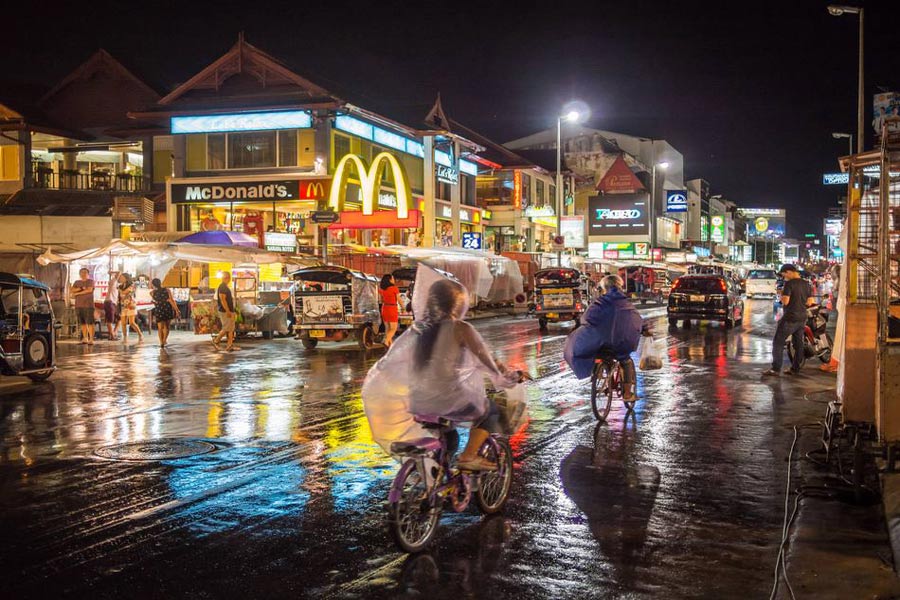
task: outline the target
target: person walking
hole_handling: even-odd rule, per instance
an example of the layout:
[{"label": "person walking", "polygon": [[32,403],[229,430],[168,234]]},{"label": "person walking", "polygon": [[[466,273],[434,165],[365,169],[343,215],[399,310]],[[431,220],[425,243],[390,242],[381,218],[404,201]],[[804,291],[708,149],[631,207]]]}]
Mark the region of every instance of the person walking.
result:
[{"label": "person walking", "polygon": [[230,288],[231,274],[228,270],[222,273],[222,280],[216,291],[216,301],[218,314],[221,325],[219,333],[213,338],[212,343],[216,350],[219,350],[219,345],[223,337],[227,337],[227,345],[225,349],[228,351],[239,350],[239,347],[234,346],[234,342],[236,322],[236,317],[234,301],[232,292]]},{"label": "person walking", "polygon": [[385,327],[384,345],[389,348],[398,329],[399,319],[399,307],[398,305],[400,293],[392,274],[385,274],[382,278],[380,283],[381,311],[381,317]]},{"label": "person walking", "polygon": [[74,301],[77,319],[81,332],[81,344],[94,345],[94,282],[90,277],[90,271],[86,268],[79,269],[79,280],[72,285],[71,291]]},{"label": "person walking", "polygon": [[127,343],[129,327],[133,328],[137,333],[139,342],[143,342],[143,334],[136,321],[137,311],[136,299],[135,297],[136,291],[134,282],[130,274],[126,273],[122,273],[119,277],[119,296],[121,311],[121,321],[120,325],[122,333],[123,342]]},{"label": "person walking", "polygon": [[783,372],[789,375],[795,375],[799,373],[802,363],[804,343],[804,329],[807,319],[807,307],[814,304],[812,296],[812,289],[809,283],[801,278],[798,268],[792,264],[783,264],[779,272],[785,280],[781,298],[783,309],[783,314],[777,325],[773,341],[772,353],[773,357],[771,368],[763,372],[763,376],[780,376],[782,372],[783,359],[786,340],[790,337],[795,350],[791,367]]},{"label": "person walking", "polygon": [[108,332],[108,340],[113,341],[118,340],[118,331],[120,315],[119,300],[119,291],[117,286],[119,273],[113,270],[110,274],[107,289],[107,295],[104,304],[104,318]]},{"label": "person walking", "polygon": [[151,283],[152,289],[151,294],[151,298],[154,304],[152,312],[157,324],[158,335],[160,343],[160,347],[165,348],[170,331],[170,323],[178,314],[178,308],[171,290],[162,286],[160,279],[154,278]]}]

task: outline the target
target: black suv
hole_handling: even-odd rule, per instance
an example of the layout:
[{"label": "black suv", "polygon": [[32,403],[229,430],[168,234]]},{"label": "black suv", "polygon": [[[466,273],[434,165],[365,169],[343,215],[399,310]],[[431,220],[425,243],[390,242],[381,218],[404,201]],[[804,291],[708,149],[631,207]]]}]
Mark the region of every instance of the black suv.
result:
[{"label": "black suv", "polygon": [[697,275],[685,275],[676,280],[669,295],[667,313],[669,325],[675,327],[680,319],[684,322],[685,327],[689,327],[691,320],[721,321],[727,329],[741,324],[744,316],[744,304],[738,287],[731,278],[718,275]]}]

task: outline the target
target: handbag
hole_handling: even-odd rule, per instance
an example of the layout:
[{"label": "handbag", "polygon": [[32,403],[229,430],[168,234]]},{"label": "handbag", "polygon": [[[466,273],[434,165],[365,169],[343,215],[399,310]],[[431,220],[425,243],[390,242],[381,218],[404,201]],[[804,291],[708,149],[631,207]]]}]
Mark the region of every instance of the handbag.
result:
[{"label": "handbag", "polygon": [[499,412],[499,421],[501,430],[504,435],[513,435],[527,423],[529,419],[528,406],[525,398],[526,394],[525,386],[521,383],[511,388],[499,390],[495,395],[494,400]]}]

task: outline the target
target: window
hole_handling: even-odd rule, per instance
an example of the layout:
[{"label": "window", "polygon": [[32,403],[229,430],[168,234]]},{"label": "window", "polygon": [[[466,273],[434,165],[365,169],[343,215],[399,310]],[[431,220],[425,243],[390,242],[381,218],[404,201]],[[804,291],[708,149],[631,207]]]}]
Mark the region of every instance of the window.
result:
[{"label": "window", "polygon": [[275,167],[276,131],[257,131],[259,132],[234,133],[228,134],[228,161],[228,168],[240,169],[249,168]]},{"label": "window", "polygon": [[293,167],[298,165],[298,134],[297,130],[284,130],[278,132],[278,148],[279,156],[278,165],[284,167]]},{"label": "window", "polygon": [[544,187],[544,182],[538,178],[536,181],[536,193],[535,204],[538,206],[542,206],[545,204]]},{"label": "window", "polygon": [[521,196],[522,200],[522,207],[524,208],[529,206],[532,204],[531,199],[531,176],[523,173],[522,180],[522,192]]},{"label": "window", "polygon": [[351,152],[351,142],[350,137],[338,134],[334,134],[334,140],[333,144],[334,150],[334,161],[335,165],[346,155]]},{"label": "window", "polygon": [[551,184],[550,186],[549,184],[549,203],[555,206],[556,200],[556,189],[557,189],[555,185]]},{"label": "window", "polygon": [[225,151],[226,145],[225,138],[225,134],[211,134],[207,136],[207,168],[211,170],[216,170],[225,169],[226,161],[225,157],[226,155]]}]

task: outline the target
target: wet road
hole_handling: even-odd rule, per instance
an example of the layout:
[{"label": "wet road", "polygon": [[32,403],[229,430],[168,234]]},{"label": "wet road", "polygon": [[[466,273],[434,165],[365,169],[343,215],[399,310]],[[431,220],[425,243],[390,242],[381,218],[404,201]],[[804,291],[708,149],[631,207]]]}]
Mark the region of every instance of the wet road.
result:
[{"label": "wet road", "polygon": [[[66,342],[60,370],[48,383],[34,386],[7,380],[0,388],[0,527],[6,540],[0,547],[3,597],[119,597],[130,593],[158,597],[514,597],[518,598],[657,597],[768,597],[781,529],[784,476],[783,448],[790,444],[789,422],[821,418],[824,408],[805,401],[804,393],[833,387],[833,379],[809,364],[801,377],[765,383],[758,374],[768,364],[773,325],[770,302],[750,300],[744,328],[729,332],[714,324],[669,331],[662,317],[654,317],[657,333],[666,335],[667,360],[663,370],[639,374],[639,403],[632,419],[615,403],[608,424],[596,426],[589,407],[587,382],[574,380],[561,358],[566,328],[540,335],[535,320],[509,317],[479,321],[476,326],[505,362],[526,367],[537,379],[530,389],[532,422],[512,440],[517,465],[511,500],[504,514],[484,520],[474,510],[445,516],[433,551],[412,558],[397,551],[386,533],[384,503],[396,465],[372,443],[358,393],[363,377],[378,355],[362,356],[353,345],[323,345],[311,352],[292,339],[244,342],[241,353],[216,353],[204,338],[178,333],[169,350],[161,350],[150,336],[143,344],[98,343],[92,350]],[[115,461],[95,453],[117,443],[185,438],[212,443],[204,454],[156,462]]]}]

